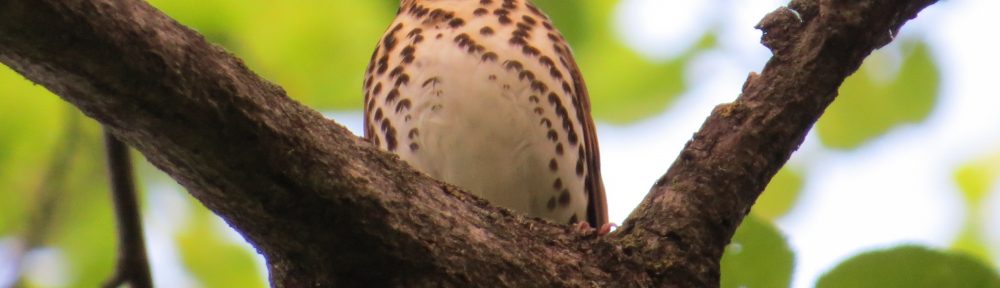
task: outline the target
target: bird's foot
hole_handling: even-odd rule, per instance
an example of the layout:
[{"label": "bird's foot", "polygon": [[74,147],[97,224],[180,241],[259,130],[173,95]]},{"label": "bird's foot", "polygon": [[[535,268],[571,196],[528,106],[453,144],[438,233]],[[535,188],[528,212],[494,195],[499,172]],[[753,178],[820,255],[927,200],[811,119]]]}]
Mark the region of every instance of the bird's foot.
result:
[{"label": "bird's foot", "polygon": [[604,236],[610,233],[614,229],[618,227],[618,225],[613,223],[606,223],[595,229],[589,223],[584,221],[585,222],[578,222],[576,225],[576,229],[579,234],[586,236],[594,235],[599,236]]}]

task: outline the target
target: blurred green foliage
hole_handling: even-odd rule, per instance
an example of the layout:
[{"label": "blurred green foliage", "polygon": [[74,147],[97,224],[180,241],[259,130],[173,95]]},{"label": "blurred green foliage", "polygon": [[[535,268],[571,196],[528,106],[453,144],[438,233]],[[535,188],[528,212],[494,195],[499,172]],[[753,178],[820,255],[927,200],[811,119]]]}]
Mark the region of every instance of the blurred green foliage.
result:
[{"label": "blurred green foliage", "polygon": [[952,245],[954,249],[976,256],[980,259],[990,259],[991,252],[1000,252],[1000,248],[989,244],[985,232],[987,228],[983,221],[989,210],[986,209],[987,204],[985,200],[989,194],[990,190],[995,186],[1000,173],[1000,150],[990,155],[982,155],[962,165],[955,171],[953,178],[958,187],[965,202],[967,211],[962,230]]},{"label": "blurred green foliage", "polygon": [[[592,109],[594,117],[603,121],[615,123],[626,123],[649,117],[663,112],[685,88],[683,78],[683,68],[693,57],[694,53],[687,53],[677,58],[664,62],[652,62],[627,46],[613,30],[612,13],[619,1],[576,1],[569,5],[563,0],[534,1],[544,10],[552,14],[553,21],[565,35],[573,48],[574,54],[585,79],[600,79],[600,81],[591,80],[587,82]],[[710,39],[710,34],[704,37]]]},{"label": "blurred green foliage", "polygon": [[853,149],[902,125],[922,122],[929,116],[938,98],[940,82],[938,67],[925,43],[905,39],[902,43],[891,45],[875,52],[866,59],[864,65],[853,75],[847,78],[840,88],[838,98],[827,110],[816,125],[819,137],[823,144],[833,149]]},{"label": "blurred green foliage", "polygon": [[[372,49],[395,14],[396,1],[349,1],[345,0],[296,2],[221,0],[204,1],[186,0],[150,1],[165,12],[241,57],[254,71],[284,87],[291,96],[319,110],[360,109],[362,73],[368,63]],[[574,49],[578,63],[587,79],[603,79],[588,83],[594,114],[601,120],[621,123],[648,117],[664,111],[683,89],[682,67],[694,55],[690,53],[677,59],[662,63],[652,63],[626,46],[612,30],[610,13],[618,1],[580,1],[569,4],[561,0],[543,0],[536,3],[552,15],[554,22],[566,36]]]},{"label": "blurred green foliage", "polygon": [[156,0],[151,3],[182,23],[204,34],[210,41],[218,43],[242,58],[249,67],[266,78],[281,85],[293,97],[315,108],[322,110],[358,109],[362,105],[361,94],[362,76],[375,45],[394,15],[396,3],[389,1],[351,1],[347,0],[317,1],[217,0]]},{"label": "blurred green foliage", "polygon": [[[6,191],[0,195],[0,236],[25,229],[26,220],[29,206],[24,205],[34,193],[28,192],[37,188],[57,140],[65,116],[59,99],[48,94],[42,87],[31,84],[15,73],[4,66],[0,66],[0,120],[0,174],[0,186]],[[52,133],[36,133],[39,131],[52,131]]]},{"label": "blurred green foliage", "polygon": [[721,261],[721,288],[735,288],[742,287],[749,288],[786,287],[790,286],[794,263],[794,256],[784,238],[777,229],[765,219],[760,219],[751,215],[745,218],[737,230],[731,242],[727,247]]},{"label": "blurred green foliage", "polygon": [[996,184],[998,176],[1000,176],[1000,150],[991,155],[981,155],[959,167],[953,176],[955,181],[960,189],[963,193],[963,197],[969,206],[978,206],[988,196],[990,191]]},{"label": "blurred green foliage", "polygon": [[[96,287],[112,273],[115,239],[100,147],[100,128],[90,120],[81,125],[70,125],[80,114],[55,97],[0,64],[0,190],[0,238],[41,235],[38,243],[31,243],[30,248],[54,248],[66,258],[69,271],[63,282],[68,287]],[[399,0],[358,1],[342,0],[273,1],[261,0],[151,0],[151,4],[243,59],[251,69],[285,88],[289,95],[319,110],[360,109],[362,75],[376,42],[394,15]],[[603,122],[626,123],[663,113],[686,88],[682,70],[701,52],[716,47],[715,33],[706,28],[701,42],[672,60],[650,61],[626,45],[612,29],[612,13],[619,1],[536,0],[569,40],[588,85],[595,118]],[[940,74],[925,43],[913,40],[876,53],[840,88],[841,95],[816,126],[823,145],[836,149],[856,149],[898,127],[926,119],[937,101]],[[785,167],[777,175],[737,232],[722,261],[722,287],[788,287],[795,257],[781,233],[771,222],[792,210],[806,180],[803,169]],[[266,285],[249,246],[222,233],[219,219],[192,200],[192,212],[178,220],[181,229],[161,231],[179,254],[182,270],[204,287],[260,287]],[[909,247],[860,255],[831,272],[819,283],[820,287],[900,287],[912,278],[883,276],[921,272],[919,279],[930,283],[971,284],[987,282],[952,282],[957,274],[971,281],[984,278],[983,266],[963,256]],[[954,175],[972,213],[955,248],[989,259],[976,213],[1000,174],[1000,156],[991,156],[963,165]],[[68,165],[65,175],[51,176],[57,165]],[[55,160],[69,146],[78,152]],[[886,286],[842,286],[842,284],[878,283]],[[28,286],[41,285],[39,279],[23,279]],[[142,179],[166,177],[143,172]],[[47,197],[59,198],[50,206],[43,205]],[[68,129],[80,129],[76,136],[69,137]]]},{"label": "blurred green foliage", "polygon": [[820,288],[838,288],[842,287],[863,288],[916,288],[965,287],[1000,288],[1000,278],[995,271],[978,260],[962,254],[940,251],[914,246],[904,246],[890,249],[865,253],[849,259],[821,277],[816,286]]},{"label": "blurred green foliage", "polygon": [[805,178],[799,170],[785,166],[773,178],[752,208],[752,212],[755,216],[770,220],[774,220],[786,214],[794,205],[804,185]]},{"label": "blurred green foliage", "polygon": [[[0,105],[0,111],[5,125],[0,128],[0,145],[7,153],[0,160],[0,186],[4,189],[0,221],[0,236],[20,235],[28,248],[56,247],[70,263],[65,280],[75,286],[99,286],[111,272],[114,256],[114,229],[110,216],[110,205],[105,181],[92,181],[105,178],[101,154],[92,151],[101,151],[99,126],[91,122],[81,125],[82,115],[42,89],[27,82],[4,67],[0,73],[0,84],[6,97],[0,97],[0,102],[11,101]],[[31,285],[35,279],[24,279],[22,284]]]}]

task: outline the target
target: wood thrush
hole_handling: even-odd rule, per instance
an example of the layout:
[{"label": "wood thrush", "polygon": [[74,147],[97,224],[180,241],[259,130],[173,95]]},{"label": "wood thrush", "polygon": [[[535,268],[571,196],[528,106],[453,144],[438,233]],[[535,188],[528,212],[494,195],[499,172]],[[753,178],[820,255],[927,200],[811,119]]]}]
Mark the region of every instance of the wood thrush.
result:
[{"label": "wood thrush", "polygon": [[402,0],[396,18],[377,45],[367,69],[364,83],[365,99],[365,138],[381,148],[393,152],[417,169],[435,178],[458,186],[495,204],[558,223],[577,223],[581,221],[600,227],[608,222],[604,189],[600,174],[598,146],[586,87],[566,41],[544,13],[527,0]]}]

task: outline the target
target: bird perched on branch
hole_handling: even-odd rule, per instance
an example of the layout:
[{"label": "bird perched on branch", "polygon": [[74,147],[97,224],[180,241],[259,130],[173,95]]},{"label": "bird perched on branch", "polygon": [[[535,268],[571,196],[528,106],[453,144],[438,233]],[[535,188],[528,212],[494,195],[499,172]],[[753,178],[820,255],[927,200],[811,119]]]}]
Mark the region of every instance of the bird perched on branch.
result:
[{"label": "bird perched on branch", "polygon": [[544,13],[527,0],[401,0],[397,16],[377,45],[365,74],[365,138],[381,148],[393,152],[417,169],[437,179],[456,185],[497,205],[558,223],[586,223],[609,230],[605,195],[600,172],[598,147],[586,86],[566,41]]}]

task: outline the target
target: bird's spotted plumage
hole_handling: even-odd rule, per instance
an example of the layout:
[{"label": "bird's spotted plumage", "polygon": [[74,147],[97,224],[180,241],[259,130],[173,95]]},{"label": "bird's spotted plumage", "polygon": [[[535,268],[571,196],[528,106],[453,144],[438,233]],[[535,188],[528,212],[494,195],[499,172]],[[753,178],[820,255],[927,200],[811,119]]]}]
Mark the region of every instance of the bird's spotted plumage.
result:
[{"label": "bird's spotted plumage", "polygon": [[559,223],[585,221],[598,226],[607,222],[605,196],[599,170],[598,150],[586,87],[565,40],[541,11],[526,0],[402,0],[396,18],[378,44],[369,64],[364,82],[365,100],[365,138],[380,147],[395,153],[413,166],[435,178],[457,185],[496,204]]}]

